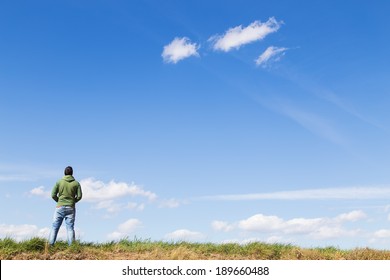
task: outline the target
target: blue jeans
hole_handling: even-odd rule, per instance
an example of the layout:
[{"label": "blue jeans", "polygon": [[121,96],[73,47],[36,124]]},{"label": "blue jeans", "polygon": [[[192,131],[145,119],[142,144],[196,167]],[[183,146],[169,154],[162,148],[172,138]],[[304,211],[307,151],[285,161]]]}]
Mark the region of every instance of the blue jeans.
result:
[{"label": "blue jeans", "polygon": [[64,219],[65,219],[66,226],[67,232],[67,240],[69,245],[70,245],[74,242],[75,238],[74,223],[75,222],[76,210],[74,207],[68,206],[61,206],[56,208],[54,214],[52,227],[49,238],[49,243],[50,245],[54,245],[55,241],[56,241],[58,232]]}]

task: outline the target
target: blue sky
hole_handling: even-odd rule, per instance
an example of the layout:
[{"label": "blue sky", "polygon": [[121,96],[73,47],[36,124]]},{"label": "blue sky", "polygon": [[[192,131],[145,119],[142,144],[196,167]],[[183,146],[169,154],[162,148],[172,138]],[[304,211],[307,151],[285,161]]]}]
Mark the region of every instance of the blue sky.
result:
[{"label": "blue sky", "polygon": [[390,147],[389,81],[390,43],[387,1],[202,1],[3,1],[0,5],[0,201],[0,237],[11,236],[19,240],[48,234],[55,205],[49,193],[67,165],[73,166],[75,178],[81,182],[84,198],[77,206],[76,235],[83,241],[103,242],[127,237],[167,241],[222,242],[244,243],[254,241],[290,243],[307,247],[325,246],[390,248]]}]

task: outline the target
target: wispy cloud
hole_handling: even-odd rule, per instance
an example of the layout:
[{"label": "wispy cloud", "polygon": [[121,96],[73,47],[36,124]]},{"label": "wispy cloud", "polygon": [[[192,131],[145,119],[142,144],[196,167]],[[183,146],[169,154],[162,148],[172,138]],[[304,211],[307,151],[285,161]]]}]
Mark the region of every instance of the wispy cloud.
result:
[{"label": "wispy cloud", "polygon": [[213,49],[222,51],[227,52],[233,49],[239,49],[243,45],[247,44],[264,39],[268,35],[277,31],[280,27],[282,23],[277,21],[273,16],[267,22],[263,23],[259,21],[255,21],[245,28],[241,25],[231,28],[226,31],[224,35],[216,35],[212,36],[209,40],[213,45]]},{"label": "wispy cloud", "polygon": [[260,66],[265,67],[272,61],[278,61],[285,53],[288,49],[287,48],[270,46],[255,60],[256,65]]},{"label": "wispy cloud", "polygon": [[130,219],[124,222],[125,223],[120,224],[114,232],[108,234],[108,239],[113,240],[119,240],[125,238],[126,238],[131,234],[133,233],[142,226],[142,222],[137,219]]},{"label": "wispy cloud", "polygon": [[165,235],[165,239],[172,241],[196,241],[203,240],[205,237],[203,233],[192,231],[185,229],[180,229],[173,232],[169,233]]},{"label": "wispy cloud", "polygon": [[328,118],[321,116],[317,113],[313,113],[297,107],[286,100],[273,100],[267,101],[260,98],[256,98],[254,99],[262,105],[279,114],[284,115],[312,133],[322,138],[335,144],[343,146],[346,142],[346,140],[342,133],[336,129],[336,125]]},{"label": "wispy cloud", "polygon": [[184,204],[188,204],[188,201],[186,200],[181,200],[172,198],[170,199],[164,199],[159,203],[159,207],[162,208],[176,208]]},{"label": "wispy cloud", "polygon": [[190,39],[186,37],[180,38],[177,37],[169,44],[165,46],[164,47],[162,55],[164,62],[169,63],[173,63],[175,64],[181,60],[185,59],[192,56],[199,56],[198,49],[201,47],[195,43],[191,43]]},{"label": "wispy cloud", "polygon": [[358,111],[354,106],[333,92],[329,90],[320,89],[319,87],[313,87],[311,90],[315,95],[333,104],[339,108],[340,109],[358,119],[368,124],[384,131],[388,132],[388,129],[377,121],[373,119],[370,117],[366,116],[359,112]]},{"label": "wispy cloud", "polygon": [[300,190],[284,191],[264,193],[241,194],[206,196],[201,199],[213,200],[232,201],[257,200],[322,200],[337,199],[354,200],[358,199],[362,200],[371,199],[390,199],[390,187],[346,187],[344,188],[335,188],[313,189]]},{"label": "wispy cloud", "polygon": [[279,112],[287,116],[299,124],[313,133],[336,144],[342,144],[345,142],[343,138],[339,132],[335,129],[333,124],[330,123],[330,121],[316,114],[304,111],[305,110],[298,109],[291,106],[281,106]]},{"label": "wispy cloud", "polygon": [[57,171],[52,170],[46,167],[39,167],[35,164],[30,166],[21,164],[22,165],[12,164],[8,164],[0,163],[0,182],[4,181],[5,182],[22,182],[35,181],[44,178],[51,178],[57,176]]},{"label": "wispy cloud", "polygon": [[11,175],[0,175],[0,183],[1,181],[10,182],[14,181],[16,182],[29,181],[33,181],[35,180],[30,177],[28,177],[22,174],[15,174]]},{"label": "wispy cloud", "polygon": [[356,236],[361,230],[347,230],[343,228],[344,223],[355,222],[366,218],[367,216],[363,211],[358,210],[347,213],[344,213],[332,218],[328,218],[324,217],[307,219],[308,218],[297,218],[286,220],[277,216],[272,216],[261,214],[257,214],[243,220],[230,224],[225,221],[224,226],[219,229],[223,230],[228,226],[246,232],[251,232],[276,234],[282,234],[286,236],[295,235],[304,235],[314,239],[323,239],[338,238],[348,236]]},{"label": "wispy cloud", "polygon": [[133,210],[140,211],[144,210],[145,206],[145,205],[146,204],[142,203],[129,202],[125,207],[125,208]]},{"label": "wispy cloud", "polygon": [[235,226],[224,221],[221,221],[217,220],[212,222],[211,227],[216,231],[220,231],[227,232],[232,231],[235,227]]},{"label": "wispy cloud", "polygon": [[309,94],[330,103],[342,111],[352,116],[361,121],[379,129],[383,131],[388,132],[387,128],[377,120],[360,112],[353,104],[353,102],[343,97],[331,90],[320,85],[310,78],[297,72],[296,69],[291,70],[283,69],[285,70],[283,75],[286,79],[302,88]]}]

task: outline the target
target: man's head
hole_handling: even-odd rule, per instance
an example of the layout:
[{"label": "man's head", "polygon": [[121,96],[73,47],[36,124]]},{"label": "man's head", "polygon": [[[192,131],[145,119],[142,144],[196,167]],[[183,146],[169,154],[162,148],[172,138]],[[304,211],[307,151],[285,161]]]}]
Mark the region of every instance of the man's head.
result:
[{"label": "man's head", "polygon": [[64,174],[67,175],[73,175],[73,170],[71,166],[67,166],[65,169]]}]

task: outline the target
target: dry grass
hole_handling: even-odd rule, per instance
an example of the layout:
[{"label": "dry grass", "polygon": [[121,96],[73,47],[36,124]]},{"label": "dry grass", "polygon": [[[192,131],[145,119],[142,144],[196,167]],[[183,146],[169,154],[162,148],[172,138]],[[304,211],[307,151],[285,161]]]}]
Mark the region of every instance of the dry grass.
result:
[{"label": "dry grass", "polygon": [[352,250],[343,250],[333,247],[307,249],[285,244],[268,244],[257,242],[244,245],[234,244],[194,243],[180,242],[176,243],[135,240],[122,240],[118,242],[100,243],[84,243],[76,242],[72,246],[68,246],[65,242],[57,242],[54,246],[48,247],[46,239],[34,238],[21,242],[17,242],[9,238],[0,239],[0,259],[27,260],[140,260],[256,260],[260,259],[265,260],[390,260],[390,251],[380,250],[375,250],[367,248],[359,248]]}]

